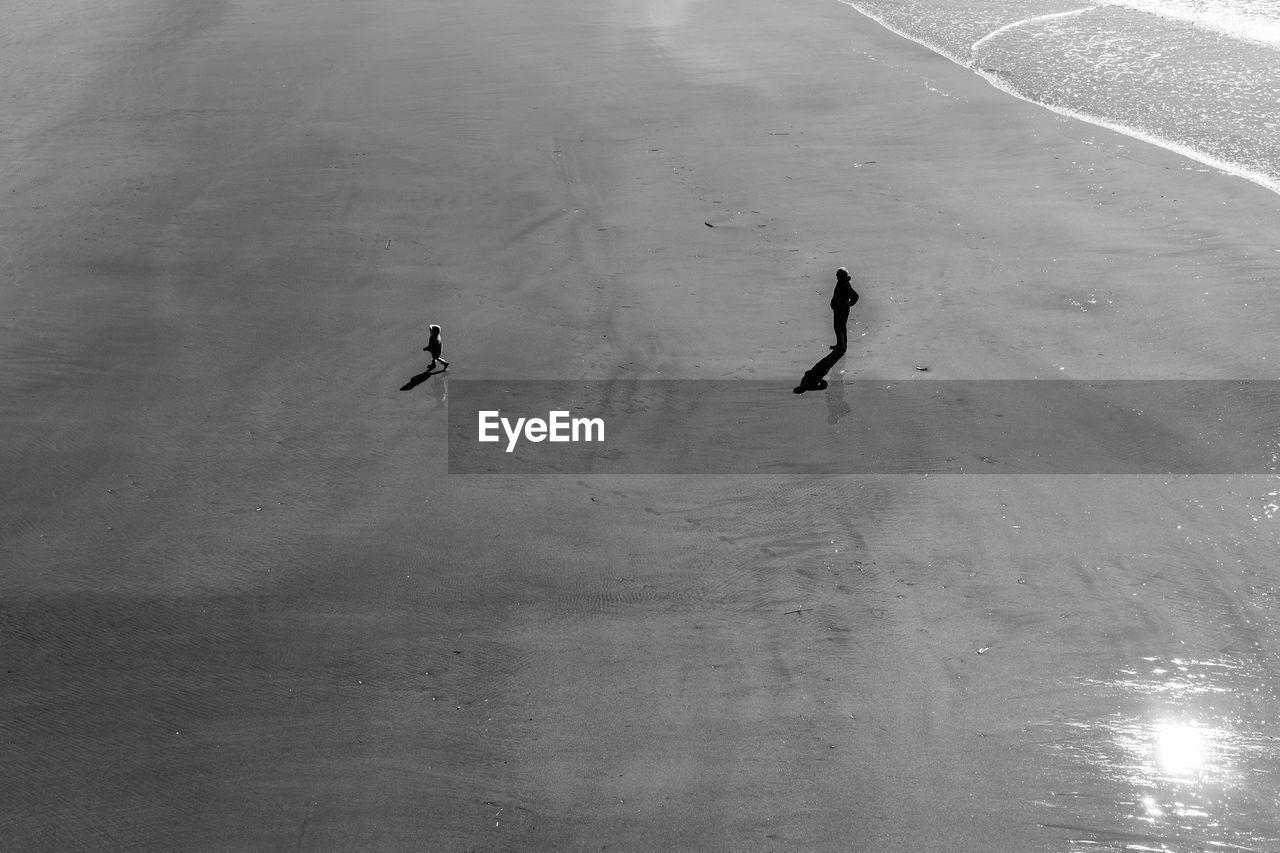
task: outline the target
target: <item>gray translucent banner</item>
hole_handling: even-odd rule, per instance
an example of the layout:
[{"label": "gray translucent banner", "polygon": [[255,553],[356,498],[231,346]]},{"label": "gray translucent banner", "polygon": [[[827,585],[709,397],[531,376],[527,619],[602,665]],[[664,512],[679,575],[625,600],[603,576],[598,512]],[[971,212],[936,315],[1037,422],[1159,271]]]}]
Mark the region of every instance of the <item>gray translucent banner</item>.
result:
[{"label": "gray translucent banner", "polygon": [[451,474],[761,474],[1273,474],[1280,463],[1280,381],[1161,380],[1083,381],[1031,380],[915,380],[814,381],[806,393],[784,381],[632,381],[452,380],[449,387],[449,470]]}]

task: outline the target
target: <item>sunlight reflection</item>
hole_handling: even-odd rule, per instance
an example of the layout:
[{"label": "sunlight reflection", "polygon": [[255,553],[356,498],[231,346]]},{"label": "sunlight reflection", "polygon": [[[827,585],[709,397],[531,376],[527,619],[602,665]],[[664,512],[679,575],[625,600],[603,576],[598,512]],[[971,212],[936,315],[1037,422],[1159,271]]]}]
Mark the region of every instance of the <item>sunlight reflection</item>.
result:
[{"label": "sunlight reflection", "polygon": [[616,17],[627,28],[640,28],[654,47],[673,61],[698,74],[732,75],[733,80],[768,89],[773,85],[766,74],[759,74],[758,59],[740,50],[740,43],[725,37],[726,22],[716,17],[717,6],[694,0],[641,0],[637,2],[615,3]]},{"label": "sunlight reflection", "polygon": [[1146,658],[1114,680],[1085,682],[1081,698],[1092,713],[1053,725],[1064,776],[1055,805],[1073,813],[1069,820],[1057,819],[1059,825],[1077,827],[1080,834],[1069,839],[1073,846],[1086,847],[1124,842],[1124,849],[1141,849],[1132,842],[1139,837],[1155,851],[1186,851],[1212,848],[1259,849],[1258,842],[1280,838],[1280,814],[1275,807],[1275,791],[1280,789],[1280,723],[1275,712],[1277,693],[1271,669],[1260,658],[1228,657],[1207,660]]},{"label": "sunlight reflection", "polygon": [[1154,725],[1152,735],[1156,764],[1166,774],[1182,777],[1199,774],[1205,767],[1205,740],[1200,728],[1193,724],[1185,724],[1161,722]]},{"label": "sunlight reflection", "polygon": [[1117,716],[1110,725],[1113,740],[1123,751],[1127,760],[1118,763],[1127,768],[1131,783],[1145,789],[1143,801],[1147,817],[1175,815],[1207,816],[1207,806],[1216,801],[1237,783],[1234,757],[1240,747],[1240,733],[1232,731],[1224,703],[1232,703],[1231,678],[1242,667],[1235,662],[1175,659],[1165,662],[1147,658],[1149,676],[1125,679],[1120,685],[1146,706],[1144,715],[1136,717]]}]

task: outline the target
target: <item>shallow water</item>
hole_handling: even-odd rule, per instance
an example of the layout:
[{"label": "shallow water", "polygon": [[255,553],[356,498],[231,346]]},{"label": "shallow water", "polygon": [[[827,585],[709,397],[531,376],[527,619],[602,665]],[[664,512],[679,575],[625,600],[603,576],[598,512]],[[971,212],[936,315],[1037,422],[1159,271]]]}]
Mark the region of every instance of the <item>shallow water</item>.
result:
[{"label": "shallow water", "polygon": [[1280,85],[1280,8],[1271,3],[1230,0],[1135,0],[1118,3],[1083,4],[1056,0],[961,0],[891,3],[880,0],[841,0],[862,13],[976,71],[997,86],[1027,100],[1158,144],[1273,189],[1280,189],[1280,118],[1275,107]]},{"label": "shallow water", "polygon": [[1057,788],[1047,803],[1046,828],[1063,830],[1074,847],[1170,851],[1215,849],[1264,850],[1280,836],[1274,797],[1280,774],[1280,733],[1273,673],[1247,652],[1206,659],[1144,657],[1107,680],[1083,680],[1076,701],[1099,705],[1094,719],[1045,721],[1035,728],[1050,741],[1058,766]]}]

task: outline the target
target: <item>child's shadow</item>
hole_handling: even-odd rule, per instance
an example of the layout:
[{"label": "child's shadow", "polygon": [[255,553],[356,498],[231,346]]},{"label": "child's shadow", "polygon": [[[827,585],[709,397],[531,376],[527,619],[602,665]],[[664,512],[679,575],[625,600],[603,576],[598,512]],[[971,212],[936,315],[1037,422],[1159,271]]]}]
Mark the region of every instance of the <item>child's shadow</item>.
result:
[{"label": "child's shadow", "polygon": [[414,376],[398,390],[405,391],[413,389],[432,376],[438,374],[445,372],[445,368],[434,369],[430,369]]}]

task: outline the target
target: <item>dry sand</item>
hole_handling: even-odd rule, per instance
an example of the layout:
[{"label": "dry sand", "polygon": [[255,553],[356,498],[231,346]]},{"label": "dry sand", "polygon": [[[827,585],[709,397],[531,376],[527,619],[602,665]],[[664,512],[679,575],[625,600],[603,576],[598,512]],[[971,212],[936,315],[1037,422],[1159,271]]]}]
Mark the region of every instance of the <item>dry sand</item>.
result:
[{"label": "dry sand", "polygon": [[[12,5],[0,43],[0,266],[0,441],[3,693],[0,846],[16,850],[939,850],[1202,849],[1211,842],[1277,850],[1277,490],[1263,477],[449,477],[444,453],[446,378],[799,378],[829,343],[827,300],[833,268],[848,265],[861,292],[843,375],[860,378],[1013,378],[1276,378],[1277,196],[1155,148],[1026,105],[830,0],[607,0],[603,4],[376,0],[58,3]],[[1161,720],[1195,719],[1203,736],[1200,767],[1153,766]],[[404,393],[398,387],[423,368],[427,322],[441,323],[451,371]],[[826,417],[820,395],[796,398],[797,417]]]}]

